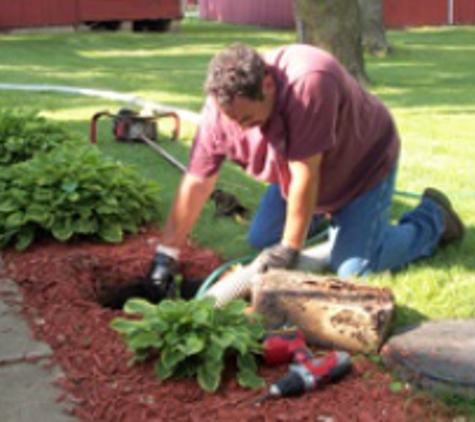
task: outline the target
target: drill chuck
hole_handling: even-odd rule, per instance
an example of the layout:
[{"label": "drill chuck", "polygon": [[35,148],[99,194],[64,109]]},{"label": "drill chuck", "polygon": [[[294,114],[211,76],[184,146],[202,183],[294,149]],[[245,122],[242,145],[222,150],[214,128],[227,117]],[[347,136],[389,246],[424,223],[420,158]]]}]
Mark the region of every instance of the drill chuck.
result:
[{"label": "drill chuck", "polygon": [[307,371],[297,371],[293,370],[287,374],[278,381],[270,386],[269,391],[269,395],[276,398],[279,397],[284,397],[297,396],[315,388],[315,378]]}]

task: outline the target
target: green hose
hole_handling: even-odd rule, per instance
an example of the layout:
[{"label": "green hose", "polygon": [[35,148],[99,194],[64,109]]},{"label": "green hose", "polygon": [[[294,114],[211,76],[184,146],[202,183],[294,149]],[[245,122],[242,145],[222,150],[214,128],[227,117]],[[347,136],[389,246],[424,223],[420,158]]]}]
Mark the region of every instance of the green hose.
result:
[{"label": "green hose", "polygon": [[199,299],[202,298],[211,285],[226,271],[233,266],[239,264],[245,264],[251,262],[258,254],[252,254],[246,256],[235,259],[231,261],[227,262],[216,269],[208,276],[200,287],[195,296],[195,299]]},{"label": "green hose", "polygon": [[[419,199],[424,195],[416,193],[407,191],[395,190],[393,195],[408,198]],[[455,197],[456,198],[465,198],[474,199],[475,197],[475,192],[470,191],[467,191],[463,192],[457,192],[453,194],[449,194],[451,198]]]}]

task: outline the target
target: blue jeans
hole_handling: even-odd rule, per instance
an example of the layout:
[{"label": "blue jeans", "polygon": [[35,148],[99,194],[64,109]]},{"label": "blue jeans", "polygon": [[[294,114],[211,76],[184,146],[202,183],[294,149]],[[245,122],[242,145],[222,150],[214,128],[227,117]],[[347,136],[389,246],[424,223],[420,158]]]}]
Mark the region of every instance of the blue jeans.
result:
[{"label": "blue jeans", "polygon": [[[434,253],[444,229],[444,217],[441,209],[432,199],[424,198],[416,208],[404,214],[396,225],[389,225],[389,213],[395,185],[396,170],[393,170],[379,185],[354,199],[332,215],[330,233],[331,250],[329,260],[331,270],[342,278],[354,276],[365,276],[372,273],[388,270],[397,271],[407,264],[421,258],[430,256]],[[250,245],[258,249],[262,249],[280,241],[283,231],[286,215],[286,203],[277,185],[270,185],[260,204],[250,228],[248,239]],[[322,221],[322,216],[315,216],[309,230],[309,234],[316,230]]]}]

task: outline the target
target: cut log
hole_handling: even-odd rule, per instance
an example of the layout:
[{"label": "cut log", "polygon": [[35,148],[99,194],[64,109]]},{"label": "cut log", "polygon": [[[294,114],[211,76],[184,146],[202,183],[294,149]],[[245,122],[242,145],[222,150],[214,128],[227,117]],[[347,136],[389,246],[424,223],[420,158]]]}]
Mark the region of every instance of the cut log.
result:
[{"label": "cut log", "polygon": [[331,277],[296,271],[273,270],[256,276],[252,284],[252,306],[255,311],[263,315],[266,328],[272,330],[288,325],[294,325],[302,329],[309,344],[321,347],[368,353],[378,351],[387,337],[390,325],[395,315],[395,300],[389,288],[374,287],[358,283],[344,281]]}]

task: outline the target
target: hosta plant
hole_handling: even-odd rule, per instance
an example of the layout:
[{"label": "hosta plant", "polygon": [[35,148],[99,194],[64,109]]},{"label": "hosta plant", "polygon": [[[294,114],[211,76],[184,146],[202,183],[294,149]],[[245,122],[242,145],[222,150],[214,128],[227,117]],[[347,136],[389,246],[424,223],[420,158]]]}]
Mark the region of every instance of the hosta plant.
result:
[{"label": "hosta plant", "polygon": [[71,137],[65,126],[49,121],[35,112],[27,111],[19,109],[0,109],[0,166],[7,166],[25,161],[33,157],[36,153],[41,151],[45,152],[50,151],[60,145],[71,142],[78,143],[79,139]]},{"label": "hosta plant", "polygon": [[86,144],[73,147],[69,145],[60,146],[48,153],[38,153],[31,159],[25,162],[4,168],[0,174],[0,248],[13,243],[17,249],[22,250],[29,246],[37,236],[50,235],[62,242],[73,238],[86,237],[102,240],[108,242],[118,242],[122,240],[124,233],[135,233],[140,225],[158,219],[159,207],[159,188],[157,184],[146,181],[132,168],[112,160],[91,145]]},{"label": "hosta plant", "polygon": [[[237,380],[241,386],[255,388],[263,385],[263,381],[257,374],[256,354],[262,353],[261,343],[264,332],[261,318],[257,315],[247,315],[243,313],[247,303],[241,300],[232,301],[217,309],[213,297],[207,297],[190,301],[178,300],[165,300],[156,305],[150,303],[142,299],[129,299],[124,308],[124,312],[135,315],[132,319],[119,317],[112,321],[111,326],[124,336],[129,349],[134,352],[134,361],[141,361],[155,356],[155,373],[160,380],[184,376],[196,377],[200,386],[208,392],[213,392],[219,387],[225,363],[235,357],[237,364]],[[137,320],[137,313],[141,318]]]}]

